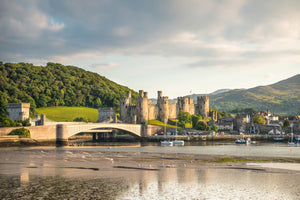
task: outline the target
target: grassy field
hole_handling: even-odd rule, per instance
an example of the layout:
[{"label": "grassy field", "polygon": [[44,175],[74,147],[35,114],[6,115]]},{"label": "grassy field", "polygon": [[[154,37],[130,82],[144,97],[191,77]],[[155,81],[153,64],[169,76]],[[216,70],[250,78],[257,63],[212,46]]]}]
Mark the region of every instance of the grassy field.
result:
[{"label": "grassy field", "polygon": [[39,108],[35,111],[39,114],[46,114],[46,118],[47,118],[54,121],[69,122],[73,121],[75,118],[80,117],[86,118],[93,122],[96,122],[98,119],[98,110],[94,108],[80,107],[47,107],[43,108]]},{"label": "grassy field", "polygon": [[[164,127],[165,125],[163,122],[162,122],[158,120],[149,120],[148,123],[150,125],[155,125]],[[166,124],[166,128],[167,127],[174,128],[176,128],[176,126],[168,124]]]},{"label": "grassy field", "polygon": [[[150,120],[149,119],[148,124],[153,125],[161,126],[164,127],[165,125],[164,123],[158,120]],[[186,127],[184,128],[192,128],[192,124],[190,123],[186,123]],[[166,124],[166,127],[175,128],[177,127],[174,125]],[[173,121],[175,122],[175,120],[170,120]],[[178,128],[180,128],[179,126]]]}]

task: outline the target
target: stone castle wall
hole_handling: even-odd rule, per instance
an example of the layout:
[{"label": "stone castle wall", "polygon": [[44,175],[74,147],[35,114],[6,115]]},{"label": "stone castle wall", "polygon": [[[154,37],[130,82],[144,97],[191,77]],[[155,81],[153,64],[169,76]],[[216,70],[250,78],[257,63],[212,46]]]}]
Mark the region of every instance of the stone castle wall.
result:
[{"label": "stone castle wall", "polygon": [[151,100],[148,99],[148,93],[140,90],[137,98],[136,105],[131,105],[131,93],[129,92],[127,93],[127,97],[120,99],[120,116],[122,121],[128,123],[138,123],[147,122],[148,120],[152,120],[157,119],[163,122],[167,122],[170,119],[176,119],[180,111],[188,112],[193,115],[194,114],[200,114],[205,117],[209,117],[209,97],[198,97],[197,102],[199,103],[195,104],[193,102],[193,98],[189,97],[178,97],[176,104],[169,104],[169,100],[167,96],[162,96],[162,91],[158,91],[157,103],[156,105],[152,104]]},{"label": "stone castle wall", "polygon": [[177,117],[177,105],[175,104],[169,104],[169,119],[176,119]]},{"label": "stone castle wall", "polygon": [[19,120],[24,120],[29,119],[30,111],[30,103],[8,103],[7,106],[7,110],[9,118],[14,121]]}]

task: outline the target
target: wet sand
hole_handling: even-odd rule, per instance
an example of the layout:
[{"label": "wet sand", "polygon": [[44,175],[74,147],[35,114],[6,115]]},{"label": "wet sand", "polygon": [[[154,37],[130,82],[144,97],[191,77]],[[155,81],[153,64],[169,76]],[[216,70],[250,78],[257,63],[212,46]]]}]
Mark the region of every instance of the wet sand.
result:
[{"label": "wet sand", "polygon": [[[250,156],[246,157],[237,156],[211,155],[201,154],[163,153],[133,152],[116,152],[103,150],[97,152],[79,148],[63,148],[59,149],[51,148],[39,148],[37,147],[24,150],[16,148],[12,150],[14,148],[7,148],[7,151],[0,151],[0,160],[1,164],[10,163],[20,163],[29,168],[37,168],[47,166],[60,166],[61,168],[94,170],[121,169],[144,170],[159,170],[165,168],[186,168],[195,169],[216,168],[239,169],[272,171],[281,170],[300,170],[300,158],[257,157]],[[292,168],[288,164],[295,164]],[[282,163],[279,165],[275,166],[275,163]],[[261,163],[269,163],[267,164],[259,164]],[[252,165],[251,163],[256,163]]]},{"label": "wet sand", "polygon": [[[280,158],[223,156],[219,155],[205,155],[174,153],[119,152],[113,151],[109,148],[93,149],[79,147],[75,148],[33,147],[29,148],[0,148],[0,191],[0,199],[132,199],[225,199],[263,199],[296,199],[300,194],[293,189],[299,184],[300,160],[295,158]],[[292,164],[292,168],[286,167]]]}]

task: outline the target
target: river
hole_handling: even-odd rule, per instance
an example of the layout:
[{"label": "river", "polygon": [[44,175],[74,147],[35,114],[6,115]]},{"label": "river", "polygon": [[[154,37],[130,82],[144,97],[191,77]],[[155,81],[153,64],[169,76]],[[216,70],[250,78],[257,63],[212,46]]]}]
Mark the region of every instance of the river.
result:
[{"label": "river", "polygon": [[212,164],[197,163],[192,165],[189,160],[178,165],[172,166],[172,160],[168,160],[169,164],[163,162],[164,166],[159,166],[162,162],[157,163],[154,156],[151,161],[147,160],[147,155],[176,155],[187,154],[193,156],[209,155],[264,157],[300,158],[300,147],[277,143],[261,143],[253,145],[238,145],[231,143],[205,143],[188,143],[183,147],[162,147],[155,143],[78,143],[73,147],[40,147],[0,148],[0,199],[299,199],[300,193],[299,189],[300,181],[300,165],[293,163],[247,163],[247,168],[226,168],[221,165],[217,167]]}]

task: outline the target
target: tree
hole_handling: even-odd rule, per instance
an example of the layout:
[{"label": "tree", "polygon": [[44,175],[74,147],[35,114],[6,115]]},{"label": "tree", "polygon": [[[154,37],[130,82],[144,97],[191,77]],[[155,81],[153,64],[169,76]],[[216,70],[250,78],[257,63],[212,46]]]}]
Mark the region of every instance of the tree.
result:
[{"label": "tree", "polygon": [[184,127],[185,127],[186,122],[187,123],[190,123],[192,121],[192,117],[191,117],[190,113],[182,111],[180,111],[178,115],[178,119],[179,121],[178,125]]},{"label": "tree", "polygon": [[73,120],[75,122],[88,122],[89,120],[85,117],[78,117]]},{"label": "tree", "polygon": [[198,121],[203,120],[203,116],[201,115],[192,115],[192,127],[195,128],[198,122]]},{"label": "tree", "polygon": [[211,130],[215,131],[216,133],[218,130],[218,126],[214,124],[211,126]]},{"label": "tree", "polygon": [[290,121],[287,119],[285,119],[283,125],[285,127],[289,127],[290,125]]},{"label": "tree", "polygon": [[259,115],[257,117],[256,115],[253,119],[253,122],[259,124],[265,124],[265,118],[264,120],[263,116]]},{"label": "tree", "polygon": [[198,123],[197,123],[195,128],[198,130],[203,130],[203,131],[207,130],[207,123],[204,121],[198,121]]},{"label": "tree", "polygon": [[30,137],[30,131],[24,128],[19,128],[21,129],[16,129],[10,132],[9,135],[17,135],[25,137]]},{"label": "tree", "polygon": [[102,106],[102,102],[100,98],[98,97],[95,102],[95,103],[94,107],[99,108]]}]

